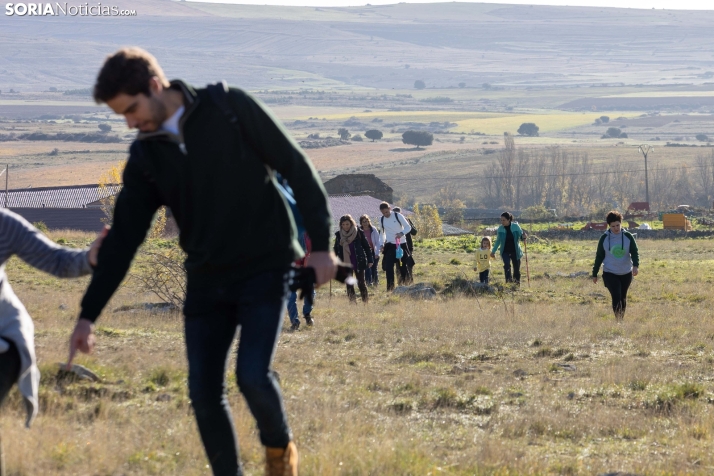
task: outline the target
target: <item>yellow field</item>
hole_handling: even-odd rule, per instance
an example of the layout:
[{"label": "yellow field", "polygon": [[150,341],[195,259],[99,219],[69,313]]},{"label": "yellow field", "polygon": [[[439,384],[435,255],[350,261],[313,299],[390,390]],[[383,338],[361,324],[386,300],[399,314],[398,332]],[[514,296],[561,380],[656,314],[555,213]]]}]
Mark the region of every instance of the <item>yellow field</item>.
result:
[{"label": "yellow field", "polygon": [[[341,113],[322,116],[329,120],[345,120],[351,117],[355,117],[365,121],[369,121],[375,118],[392,121],[411,122],[441,122],[448,121],[457,123],[456,132],[480,132],[488,134],[500,134],[504,132],[515,133],[521,124],[527,122],[532,122],[539,126],[541,132],[551,132],[591,124],[602,115],[608,115],[613,119],[617,117],[636,117],[642,113],[617,111],[603,111],[583,113],[570,113],[559,111],[548,113],[531,114],[517,113],[513,114],[447,111],[386,111],[384,112],[366,112],[351,114]],[[300,117],[304,120],[308,117]]]},{"label": "yellow field", "polygon": [[637,117],[638,113],[612,112],[582,113],[564,113],[560,112],[551,114],[522,114],[506,115],[496,118],[477,118],[459,121],[457,131],[464,132],[476,131],[488,134],[497,134],[505,132],[514,133],[522,123],[529,122],[535,123],[539,127],[541,132],[549,132],[589,125],[602,115],[607,115],[614,119],[616,117]]},{"label": "yellow field", "polygon": [[714,91],[698,91],[669,91],[653,92],[653,91],[625,93],[624,94],[606,95],[601,97],[643,97],[647,98],[652,97],[652,98],[671,97],[707,97],[714,96]]}]

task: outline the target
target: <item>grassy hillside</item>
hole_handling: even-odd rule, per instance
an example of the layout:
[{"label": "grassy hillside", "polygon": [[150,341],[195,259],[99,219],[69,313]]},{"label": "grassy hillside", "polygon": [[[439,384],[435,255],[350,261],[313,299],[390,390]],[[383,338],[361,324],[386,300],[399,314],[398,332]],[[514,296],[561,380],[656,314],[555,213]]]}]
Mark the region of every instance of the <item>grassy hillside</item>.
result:
[{"label": "grassy hillside", "polygon": [[[369,306],[348,305],[343,289],[335,283],[331,299],[327,287],[318,293],[315,328],[282,334],[276,358],[291,423],[302,456],[301,475],[372,474],[597,474],[620,471],[646,475],[709,474],[714,462],[710,449],[714,426],[710,409],[714,393],[709,371],[714,360],[713,329],[709,318],[712,296],[707,292],[714,278],[714,244],[711,240],[641,241],[642,266],[632,288],[625,322],[614,323],[606,290],[585,277],[571,278],[557,275],[590,270],[596,242],[558,242],[529,246],[531,285],[495,296],[443,296],[431,302],[410,301],[373,290]],[[13,393],[0,418],[10,474],[208,474],[186,392],[186,370],[181,316],[114,310],[154,299],[125,286],[99,320],[97,353],[79,361],[101,375],[103,382],[94,384],[57,379],[55,363],[66,359],[66,343],[86,281],[61,281],[36,272],[14,259],[7,268],[10,281],[35,318],[39,361],[42,371],[40,416],[30,431],[24,429],[19,395]],[[472,244],[462,238],[417,243],[415,278],[443,290],[457,277],[474,279]],[[262,452],[253,423],[229,372],[228,389],[248,475],[262,474]],[[52,236],[77,246],[89,240],[89,236],[61,233]],[[503,282],[503,274],[496,262],[494,281]]]}]

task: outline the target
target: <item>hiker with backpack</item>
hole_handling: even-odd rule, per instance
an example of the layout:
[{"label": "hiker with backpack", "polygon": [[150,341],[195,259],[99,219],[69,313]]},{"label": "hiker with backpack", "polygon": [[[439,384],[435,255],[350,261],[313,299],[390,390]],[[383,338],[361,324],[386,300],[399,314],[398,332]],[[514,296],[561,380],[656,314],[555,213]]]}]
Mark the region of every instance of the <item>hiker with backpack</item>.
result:
[{"label": "hiker with backpack", "polygon": [[603,281],[605,286],[611,294],[612,307],[616,320],[622,320],[626,311],[627,299],[627,293],[634,277],[638,275],[639,269],[639,256],[637,244],[633,235],[622,228],[622,215],[616,211],[612,211],[605,217],[609,228],[599,239],[592,274],[593,283],[597,284],[599,269],[603,268]]},{"label": "hiker with backpack", "polygon": [[32,319],[23,305],[14,293],[5,273],[4,265],[14,254],[31,266],[60,278],[78,277],[90,274],[97,263],[97,254],[107,230],[101,234],[87,250],[72,249],[59,246],[20,216],[6,209],[0,209],[0,405],[16,382],[23,398],[26,412],[26,427],[30,426],[38,411],[40,374],[36,364],[34,341],[34,325]]},{"label": "hiker with backpack", "polygon": [[[412,237],[417,235],[417,229],[408,217],[404,217],[411,228],[409,232],[405,236],[407,253],[405,253],[399,263],[399,275],[397,280],[399,285],[411,285],[413,282],[413,268],[415,265],[415,261],[413,257],[414,246]],[[392,211],[401,215],[401,207],[394,207]]]},{"label": "hiker with backpack", "polygon": [[[350,214],[340,217],[339,228],[335,235],[334,251],[336,255],[342,262],[352,266],[353,272],[357,280],[363,304],[368,302],[368,292],[365,281],[365,272],[373,267],[373,258],[369,244],[363,231],[357,227],[355,222]],[[348,298],[352,302],[356,302],[356,296],[354,285],[348,283],[346,286]]]},{"label": "hiker with backpack", "polygon": [[373,267],[368,267],[365,271],[365,281],[368,286],[376,286],[379,282],[378,266],[380,259],[381,238],[379,230],[372,225],[370,217],[365,214],[360,217],[360,227],[364,234],[369,244],[373,257]]},{"label": "hiker with backpack", "polygon": [[382,202],[379,207],[382,214],[380,221],[382,229],[381,235],[382,243],[382,267],[386,274],[387,287],[387,291],[392,291],[395,286],[394,278],[395,276],[395,265],[399,266],[399,262],[408,251],[405,236],[411,231],[411,227],[405,218],[399,212],[393,212],[387,202]]},{"label": "hiker with backpack", "polygon": [[496,259],[496,252],[500,249],[504,267],[505,279],[507,283],[514,283],[520,286],[520,279],[521,277],[520,268],[523,251],[520,242],[528,237],[518,224],[513,222],[514,216],[509,212],[505,212],[500,215],[501,224],[497,230],[497,235],[491,251],[491,257]]},{"label": "hiker with backpack", "polygon": [[198,89],[180,80],[168,81],[154,57],[140,48],[123,48],[105,60],[92,92],[96,103],[106,103],[114,112],[125,117],[129,129],[138,128],[140,133],[132,144],[123,177],[123,187],[116,200],[113,224],[99,254],[98,264],[81,305],[80,315],[70,340],[70,363],[77,350],[90,353],[94,342],[94,323],[123,279],[140,244],[144,241],[156,210],[162,206],[170,207],[179,229],[179,244],[186,253],[187,287],[184,315],[189,395],[205,451],[214,475],[242,475],[234,426],[225,392],[226,365],[231,347],[240,327],[235,373],[238,386],[253,416],[265,451],[266,475],[298,475],[298,454],[288,423],[279,384],[271,367],[286,308],[290,264],[303,256],[291,210],[275,178],[277,171],[290,185],[312,243],[312,252],[306,265],[314,270],[316,286],[328,283],[336,275],[338,260],[329,249],[331,217],[326,193],[315,168],[287,131],[249,94],[221,83]]}]

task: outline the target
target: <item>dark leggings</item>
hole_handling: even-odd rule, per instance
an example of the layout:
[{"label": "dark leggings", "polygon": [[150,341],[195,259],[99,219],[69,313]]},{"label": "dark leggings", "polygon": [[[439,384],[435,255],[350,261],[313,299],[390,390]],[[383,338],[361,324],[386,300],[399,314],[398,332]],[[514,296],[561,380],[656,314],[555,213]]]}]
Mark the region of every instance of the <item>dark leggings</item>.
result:
[{"label": "dark leggings", "polygon": [[[358,282],[358,287],[360,291],[362,301],[366,303],[368,300],[368,291],[366,286],[365,275],[365,270],[358,270],[350,272],[355,275]],[[356,302],[356,294],[354,285],[349,285],[349,283],[346,287],[347,294],[351,302]]]},{"label": "dark leggings", "polygon": [[603,272],[603,281],[605,286],[611,294],[612,302],[612,307],[615,314],[616,318],[623,318],[626,308],[627,293],[633,278],[632,272],[623,275],[619,275],[607,272]]},{"label": "dark leggings", "polygon": [[2,403],[12,387],[17,382],[20,372],[21,363],[19,353],[16,346],[12,341],[6,340],[10,345],[9,350],[3,353],[0,353],[0,405]]}]

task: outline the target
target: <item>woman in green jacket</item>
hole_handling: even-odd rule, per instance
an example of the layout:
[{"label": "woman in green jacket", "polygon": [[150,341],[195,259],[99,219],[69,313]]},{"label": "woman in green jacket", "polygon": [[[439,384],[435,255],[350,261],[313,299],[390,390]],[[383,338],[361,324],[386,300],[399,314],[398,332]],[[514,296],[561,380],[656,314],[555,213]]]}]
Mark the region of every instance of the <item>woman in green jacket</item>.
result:
[{"label": "woman in green jacket", "polygon": [[[496,252],[501,248],[501,255],[504,265],[505,278],[507,283],[514,282],[520,286],[520,266],[523,253],[519,242],[525,237],[523,231],[517,223],[513,223],[514,216],[508,212],[501,213],[501,225],[497,231],[497,236],[492,249],[491,254],[492,259],[496,257]],[[513,275],[511,272],[511,263],[513,267]]]}]

